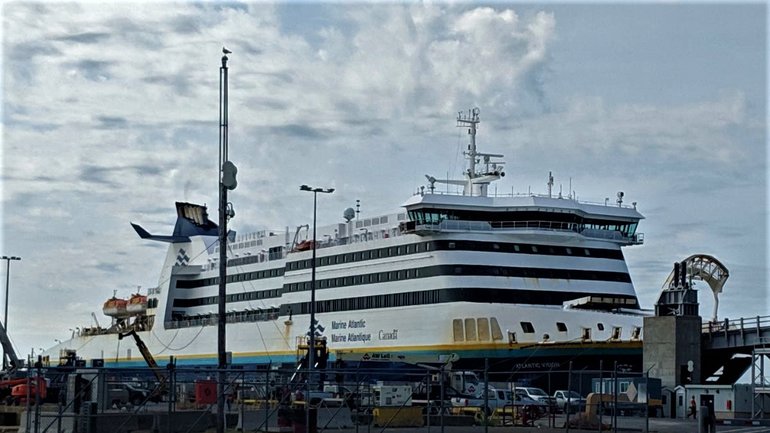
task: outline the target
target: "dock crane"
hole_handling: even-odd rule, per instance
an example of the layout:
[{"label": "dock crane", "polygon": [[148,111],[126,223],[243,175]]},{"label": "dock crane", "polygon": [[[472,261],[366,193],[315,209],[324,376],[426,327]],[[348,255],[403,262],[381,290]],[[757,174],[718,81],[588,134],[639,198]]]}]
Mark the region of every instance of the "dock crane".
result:
[{"label": "dock crane", "polygon": [[6,374],[22,366],[21,362],[17,356],[9,337],[6,331],[4,324],[0,321],[0,343],[2,346],[5,357],[7,357],[9,361],[9,368]]},{"label": "dock crane", "polygon": [[146,345],[134,329],[118,334],[119,340],[131,336],[133,337],[136,345],[148,366],[152,371],[158,381],[158,385],[153,394],[158,397],[165,392],[167,377],[161,373],[161,369],[150,352]]}]

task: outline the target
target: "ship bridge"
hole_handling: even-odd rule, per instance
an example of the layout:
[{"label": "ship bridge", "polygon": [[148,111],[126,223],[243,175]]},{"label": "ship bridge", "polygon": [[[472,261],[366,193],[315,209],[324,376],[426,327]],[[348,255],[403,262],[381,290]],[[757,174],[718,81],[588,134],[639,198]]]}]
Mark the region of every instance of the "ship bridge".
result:
[{"label": "ship bridge", "polygon": [[423,234],[448,231],[473,231],[530,230],[577,233],[590,238],[613,241],[626,245],[635,245],[643,243],[643,234],[636,232],[640,220],[645,218],[633,207],[620,204],[616,206],[580,202],[570,198],[558,198],[538,195],[514,196],[475,197],[435,193],[419,194],[412,197],[402,205],[407,209],[410,221],[404,224],[404,230]]}]

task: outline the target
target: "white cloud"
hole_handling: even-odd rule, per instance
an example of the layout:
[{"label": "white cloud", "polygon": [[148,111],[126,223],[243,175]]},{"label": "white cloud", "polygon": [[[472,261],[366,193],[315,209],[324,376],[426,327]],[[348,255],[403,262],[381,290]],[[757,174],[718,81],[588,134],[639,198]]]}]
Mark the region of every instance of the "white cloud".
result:
[{"label": "white cloud", "polygon": [[[222,45],[234,51],[230,58],[231,155],[239,168],[239,188],[231,195],[237,211],[235,227],[282,229],[306,222],[310,206],[296,189],[301,182],[334,186],[339,190],[319,207],[320,221],[339,221],[342,210],[361,198],[365,212],[389,212],[424,182],[423,173],[444,174],[457,171],[456,153],[467,141],[453,126],[455,113],[477,105],[483,110],[480,140],[486,150],[506,153],[511,166],[501,191],[541,177],[550,169],[576,177],[582,195],[599,199],[618,188],[629,188],[647,208],[668,206],[665,189],[675,182],[690,187],[724,174],[679,175],[670,166],[696,162],[707,170],[715,166],[731,174],[756,163],[757,136],[762,135],[766,124],[750,114],[747,92],[729,88],[696,101],[613,104],[594,94],[548,95],[548,69],[560,22],[570,17],[513,6],[476,7],[471,4],[392,4],[318,5],[332,18],[316,22],[284,5],[196,3],[17,3],[4,4],[3,228],[6,253],[22,255],[14,285],[24,286],[29,295],[12,306],[12,314],[31,315],[43,303],[82,311],[74,325],[89,323],[89,314],[115,287],[128,292],[136,285],[153,286],[163,251],[137,239],[127,221],[140,222],[152,231],[171,230],[174,200],[215,203],[218,71]],[[17,329],[16,340],[45,346],[38,331]],[[677,248],[708,239],[701,230],[676,238]],[[55,314],[46,314],[40,328],[62,329]],[[739,176],[724,181],[734,187],[746,179]]]}]

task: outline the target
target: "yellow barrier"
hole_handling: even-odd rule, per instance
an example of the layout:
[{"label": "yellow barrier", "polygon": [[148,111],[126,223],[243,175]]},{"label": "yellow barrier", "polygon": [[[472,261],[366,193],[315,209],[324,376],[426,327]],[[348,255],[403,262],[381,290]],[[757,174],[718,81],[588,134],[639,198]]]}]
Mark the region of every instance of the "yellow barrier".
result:
[{"label": "yellow barrier", "polygon": [[[246,406],[254,406],[260,408],[264,408],[265,404],[265,400],[255,399],[245,399],[241,402]],[[274,407],[278,406],[279,401],[275,400],[268,400],[267,403],[270,408],[274,408]]]},{"label": "yellow barrier", "polygon": [[380,427],[386,426],[391,427],[423,427],[422,407],[412,406],[410,407],[380,407],[374,408],[372,413],[374,425]]}]

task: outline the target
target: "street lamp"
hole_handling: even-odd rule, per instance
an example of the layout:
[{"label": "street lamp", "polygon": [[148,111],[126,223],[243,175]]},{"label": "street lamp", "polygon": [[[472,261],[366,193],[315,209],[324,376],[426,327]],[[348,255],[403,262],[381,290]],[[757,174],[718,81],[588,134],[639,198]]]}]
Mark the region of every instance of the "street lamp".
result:
[{"label": "street lamp", "polygon": [[312,187],[304,184],[300,186],[300,191],[312,192],[314,197],[313,208],[313,228],[311,270],[311,294],[310,311],[308,365],[308,375],[307,380],[308,394],[305,399],[306,403],[306,425],[309,430],[310,424],[309,405],[310,397],[312,370],[314,369],[315,345],[315,301],[316,279],[316,227],[317,205],[317,193],[323,193],[330,194],[334,192],[335,188],[326,188]]},{"label": "street lamp", "polygon": [[[8,331],[8,310],[9,288],[10,262],[13,261],[18,261],[22,258],[15,256],[2,256],[0,259],[6,260],[6,279],[5,302],[3,326],[4,326],[7,334]],[[7,370],[7,360],[6,362],[7,355],[4,350],[3,357],[3,363],[2,361],[3,370]]]}]

